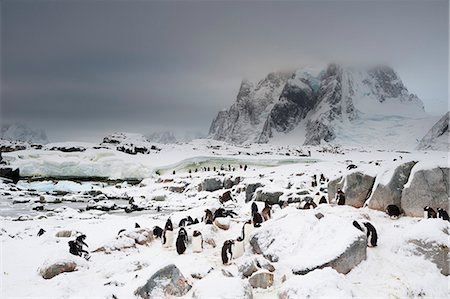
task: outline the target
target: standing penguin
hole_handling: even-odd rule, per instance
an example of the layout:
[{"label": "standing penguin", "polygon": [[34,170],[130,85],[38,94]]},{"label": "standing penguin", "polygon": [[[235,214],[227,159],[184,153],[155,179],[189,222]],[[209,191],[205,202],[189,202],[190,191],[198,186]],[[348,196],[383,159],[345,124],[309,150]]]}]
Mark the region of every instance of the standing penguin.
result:
[{"label": "standing penguin", "polygon": [[192,242],[192,251],[196,253],[199,253],[203,251],[203,238],[201,232],[197,230],[196,229],[193,233]]},{"label": "standing penguin", "polygon": [[448,214],[444,209],[440,208],[437,209],[438,218],[440,218],[446,221],[450,221],[449,215]]},{"label": "standing penguin", "polygon": [[178,236],[176,242],[176,249],[178,254],[183,254],[185,251],[187,247],[188,237],[187,238],[187,233],[184,227],[181,227],[179,230]]},{"label": "standing penguin", "polygon": [[437,214],[435,210],[428,206],[425,206],[424,209],[424,217],[425,219],[432,218],[437,218]]},{"label": "standing penguin", "polygon": [[265,202],[265,206],[262,211],[262,213],[261,213],[264,220],[265,221],[269,220],[270,218],[271,220],[271,206],[267,203],[269,202]]},{"label": "standing penguin", "polygon": [[234,241],[233,249],[232,247],[233,257],[235,259],[240,257],[244,254],[245,248],[244,239],[240,236]]},{"label": "standing penguin", "polygon": [[158,226],[154,226],[153,229],[153,234],[155,237],[156,238],[161,238],[163,234],[163,230],[162,228]]},{"label": "standing penguin", "polygon": [[226,240],[223,245],[221,255],[223,264],[226,265],[230,263],[233,256],[233,248],[234,240]]},{"label": "standing penguin", "polygon": [[336,196],[336,201],[338,205],[345,205],[345,196],[344,192],[340,189],[338,188]]},{"label": "standing penguin", "polygon": [[164,230],[162,236],[162,245],[167,248],[172,246],[174,238],[173,225],[171,219],[169,218],[166,222]]},{"label": "standing penguin", "polygon": [[393,204],[386,206],[386,212],[390,217],[392,219],[398,219],[401,213],[399,207]]},{"label": "standing penguin", "polygon": [[203,221],[207,224],[213,224],[214,218],[212,211],[208,209],[206,209],[205,212],[205,218],[204,216]]},{"label": "standing penguin", "polygon": [[363,222],[362,225],[358,222],[357,221],[353,221],[353,225],[358,229],[367,235],[367,245],[370,247],[376,247],[377,245],[377,238],[378,240],[377,232],[375,228],[371,223],[367,222]]},{"label": "standing penguin", "polygon": [[253,202],[251,206],[251,208],[253,223],[254,227],[260,227],[262,222],[263,222],[263,219],[261,215],[258,211],[258,208],[255,202]]},{"label": "standing penguin", "polygon": [[324,197],[326,196],[322,196],[319,201],[319,204],[327,204],[328,203],[326,198]]},{"label": "standing penguin", "polygon": [[245,222],[242,228],[242,238],[243,238],[245,243],[248,243],[250,239],[250,235],[253,230],[252,221],[253,220],[249,220]]}]

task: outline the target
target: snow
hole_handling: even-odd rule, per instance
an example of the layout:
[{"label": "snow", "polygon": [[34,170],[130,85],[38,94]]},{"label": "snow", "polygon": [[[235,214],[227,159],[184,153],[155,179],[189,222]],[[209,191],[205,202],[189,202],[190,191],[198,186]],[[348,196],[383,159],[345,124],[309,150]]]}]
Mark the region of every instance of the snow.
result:
[{"label": "snow", "polygon": [[193,292],[195,298],[201,299],[216,298],[224,299],[245,298],[245,290],[250,288],[249,284],[238,278],[230,277],[224,277],[220,272],[215,271],[204,278],[197,283]]}]

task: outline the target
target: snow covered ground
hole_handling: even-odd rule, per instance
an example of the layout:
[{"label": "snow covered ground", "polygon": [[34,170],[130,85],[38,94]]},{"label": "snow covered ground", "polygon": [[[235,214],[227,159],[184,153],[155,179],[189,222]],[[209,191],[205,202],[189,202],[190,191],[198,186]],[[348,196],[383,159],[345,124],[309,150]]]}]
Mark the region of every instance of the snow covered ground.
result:
[{"label": "snow covered ground", "polygon": [[[255,256],[250,245],[246,244],[246,253],[228,265],[222,265],[221,250],[224,240],[235,239],[241,234],[243,222],[251,218],[251,202],[245,203],[246,193],[244,189],[248,183],[261,182],[266,190],[306,190],[312,196],[317,192],[326,196],[326,184],[311,188],[312,176],[323,174],[331,180],[346,173],[348,164],[356,164],[359,170],[374,174],[381,173],[399,161],[423,161],[421,165],[448,165],[448,152],[404,152],[350,149],[284,147],[267,145],[236,147],[214,141],[196,141],[186,144],[157,146],[161,149],[145,154],[130,155],[111,148],[96,148],[85,143],[83,152],[65,152],[33,149],[3,154],[9,165],[21,168],[21,174],[41,180],[22,180],[15,186],[0,180],[1,212],[0,246],[1,252],[0,298],[135,298],[134,291],[144,285],[151,275],[165,265],[175,264],[193,287],[184,297],[189,298],[237,298],[245,296],[242,291],[249,280],[240,276],[238,265]],[[284,209],[273,206],[273,218],[254,230],[253,234],[274,227],[279,223],[293,224],[279,233],[281,248],[275,249],[283,253],[278,261],[270,262],[275,267],[273,285],[266,289],[253,288],[253,298],[349,298],[450,298],[448,277],[442,275],[436,265],[413,250],[410,240],[417,239],[449,245],[449,222],[438,219],[403,217],[393,221],[383,211],[330,204],[320,205],[313,211],[296,210],[298,203],[292,203]],[[190,244],[184,254],[179,255],[174,248],[163,248],[158,238],[145,245],[136,244],[125,237],[117,237],[120,230],[134,231],[135,223],[150,230],[156,225],[162,227],[170,215],[177,233],[179,220],[187,216],[200,219],[206,209],[215,209],[222,206],[236,212],[228,230],[222,230],[214,225],[196,224],[186,227],[190,238],[194,230],[200,230],[205,238],[213,239],[217,246],[205,245],[203,253],[193,253]],[[312,271],[305,275],[293,275],[292,265],[304,265],[331,255],[339,249],[326,240],[332,238],[351,238],[351,234],[338,229],[341,225],[351,225],[353,220],[370,221],[377,229],[379,238],[377,247],[367,248],[367,258],[345,275],[337,272],[329,267]],[[227,190],[199,191],[198,186],[208,177],[231,178],[241,177],[240,182],[229,189],[234,201],[221,204],[218,198]],[[69,254],[68,241],[75,237],[56,237],[60,231],[77,231],[85,234],[90,253],[89,261]],[[51,279],[43,279],[39,271],[43,266],[64,260],[74,261],[77,265],[76,271],[59,274]],[[66,177],[143,180],[138,184],[122,181],[96,181],[62,180]],[[89,210],[85,208],[94,201],[118,206],[114,211]],[[125,214],[123,207],[129,206],[130,199],[145,210]],[[289,248],[291,235],[302,230],[297,247]],[[327,220],[316,227],[314,215],[321,212]],[[225,278],[221,270],[225,270],[235,278]],[[110,249],[128,245],[132,247],[120,250]],[[41,237],[36,236],[41,227],[45,232]],[[103,246],[107,251],[93,252]],[[301,156],[311,150],[311,157]],[[31,210],[38,206],[43,206],[42,210]],[[260,211],[265,204],[258,202]],[[248,164],[248,170],[239,167]],[[320,236],[307,232],[320,232]]]}]

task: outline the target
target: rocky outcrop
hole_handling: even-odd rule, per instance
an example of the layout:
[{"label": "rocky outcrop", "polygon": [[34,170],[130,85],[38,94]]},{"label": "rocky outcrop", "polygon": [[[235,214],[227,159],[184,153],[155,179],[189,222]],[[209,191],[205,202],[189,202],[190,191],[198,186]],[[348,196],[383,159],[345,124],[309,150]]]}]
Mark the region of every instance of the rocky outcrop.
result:
[{"label": "rocky outcrop", "polygon": [[258,183],[249,183],[251,184],[247,184],[246,189],[246,194],[245,201],[246,203],[252,200],[254,194],[257,188],[259,188],[263,186],[262,184]]},{"label": "rocky outcrop", "polygon": [[438,208],[448,209],[450,205],[449,171],[449,167],[437,167],[430,169],[422,169],[414,171],[416,167],[420,168],[420,163],[414,167],[408,183],[403,190],[401,197],[401,206],[406,216],[423,217],[423,209],[425,206],[429,206],[436,210]]},{"label": "rocky outcrop", "polygon": [[427,133],[421,140],[416,149],[421,150],[430,150],[445,151],[450,152],[450,142],[449,144],[450,131],[449,124],[450,112],[447,112]]},{"label": "rocky outcrop", "polygon": [[337,189],[340,188],[345,194],[346,199],[345,204],[358,208],[363,206],[371,191],[375,180],[375,177],[363,173],[356,171],[358,172],[353,172],[345,176],[345,178],[340,177],[340,178],[333,180],[328,183],[328,198],[329,202],[334,201],[336,194]]},{"label": "rocky outcrop", "polygon": [[423,240],[410,240],[409,243],[413,245],[417,254],[424,256],[428,260],[434,263],[443,275],[448,276],[449,274],[449,267],[450,263],[449,254],[449,249],[448,244],[439,244],[432,242],[427,242]]},{"label": "rocky outcrop", "polygon": [[258,190],[257,192],[256,190],[255,201],[267,202],[270,204],[277,204],[279,201],[280,196],[284,193],[280,191],[272,191]]},{"label": "rocky outcrop", "polygon": [[206,178],[202,181],[201,186],[201,191],[210,191],[210,192],[218,190],[223,188],[223,183],[221,179],[217,178]]},{"label": "rocky outcrop", "polygon": [[145,285],[137,289],[134,294],[141,297],[145,299],[156,298],[164,298],[168,296],[172,296],[179,297],[184,296],[192,287],[180,271],[173,263],[159,270],[150,277]]},{"label": "rocky outcrop", "polygon": [[394,204],[401,208],[401,203],[402,193],[404,186],[407,182],[413,167],[417,162],[411,161],[399,165],[394,169],[389,169],[383,174],[379,175],[380,179],[376,179],[374,189],[367,203],[369,208],[376,209],[376,210],[385,211],[386,207],[391,204]]}]

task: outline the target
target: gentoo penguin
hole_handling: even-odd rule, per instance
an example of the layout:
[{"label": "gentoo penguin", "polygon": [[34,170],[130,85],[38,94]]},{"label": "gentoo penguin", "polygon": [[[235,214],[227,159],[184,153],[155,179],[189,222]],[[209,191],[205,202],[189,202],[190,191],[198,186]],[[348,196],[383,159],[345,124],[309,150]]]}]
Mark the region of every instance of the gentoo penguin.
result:
[{"label": "gentoo penguin", "polygon": [[398,219],[401,213],[399,207],[393,204],[386,206],[386,212],[390,217],[392,219]]},{"label": "gentoo penguin", "polygon": [[242,256],[243,255],[245,250],[244,245],[244,240],[240,235],[234,242],[232,250],[234,260]]},{"label": "gentoo penguin", "polygon": [[253,214],[258,212],[258,208],[255,202],[253,202],[251,206],[251,210],[252,216]]},{"label": "gentoo penguin", "polygon": [[424,217],[425,219],[432,218],[437,218],[437,214],[435,210],[428,206],[425,206],[424,209]]},{"label": "gentoo penguin", "polygon": [[367,222],[363,222],[362,225],[358,222],[357,221],[353,221],[353,225],[358,229],[361,231],[366,234],[367,238],[368,246],[371,247],[376,247],[377,245],[377,240],[378,238],[377,233],[375,228],[371,223]]},{"label": "gentoo penguin", "polygon": [[223,264],[226,265],[230,263],[233,256],[233,248],[234,240],[226,240],[223,245],[221,255]]},{"label": "gentoo penguin", "polygon": [[80,258],[83,254],[84,252],[86,260],[87,259],[89,259],[88,253],[89,252],[85,250],[84,251],[83,246],[89,247],[88,246],[84,241],[86,237],[86,235],[81,235],[77,237],[75,238],[77,239],[68,242],[69,246],[69,252],[74,255],[80,256]]},{"label": "gentoo penguin", "polygon": [[251,206],[252,216],[253,223],[254,227],[260,227],[262,222],[263,222],[263,219],[261,215],[258,211],[258,208],[255,202],[253,202]]},{"label": "gentoo penguin", "polygon": [[336,196],[336,201],[338,205],[345,205],[345,196],[344,192],[340,189],[338,188]]},{"label": "gentoo penguin", "polygon": [[153,229],[153,235],[157,238],[161,238],[163,233],[163,229],[162,228],[158,226],[154,226]]},{"label": "gentoo penguin", "polygon": [[319,204],[327,204],[328,203],[326,198],[324,197],[326,196],[322,196],[319,201]]},{"label": "gentoo penguin", "polygon": [[140,228],[140,225],[137,223],[135,223],[135,228]]},{"label": "gentoo penguin", "polygon": [[265,206],[262,211],[262,213],[261,213],[264,220],[265,221],[269,220],[270,218],[271,220],[271,206],[267,203],[269,202],[265,202]]},{"label": "gentoo penguin", "polygon": [[186,218],[182,218],[184,219],[181,219],[178,225],[179,227],[183,227],[186,226],[187,219]]},{"label": "gentoo penguin", "polygon": [[213,214],[212,214],[211,210],[207,209],[205,211],[205,216],[203,220],[206,224],[213,224],[214,218]]},{"label": "gentoo penguin", "polygon": [[46,231],[45,230],[41,228],[38,232],[37,235],[39,237],[43,235]]},{"label": "gentoo penguin", "polygon": [[172,246],[174,239],[174,235],[172,222],[170,218],[169,218],[166,223],[165,226],[162,236],[162,241],[163,247],[172,247]]},{"label": "gentoo penguin", "polygon": [[197,230],[196,229],[193,233],[192,242],[192,251],[196,253],[198,253],[202,252],[203,248],[203,238],[201,232]]},{"label": "gentoo penguin", "polygon": [[127,230],[125,229],[120,229],[117,235],[119,235],[123,232]]},{"label": "gentoo penguin", "polygon": [[178,254],[183,254],[185,251],[187,247],[187,242],[188,240],[187,233],[184,227],[182,227],[179,229],[178,236],[176,242],[176,249]]},{"label": "gentoo penguin", "polygon": [[440,208],[437,209],[438,218],[440,218],[446,221],[450,221],[449,215],[448,214],[444,209]]},{"label": "gentoo penguin", "polygon": [[249,220],[245,222],[242,228],[242,236],[243,238],[245,243],[248,243],[250,239],[250,235],[253,230],[252,220]]}]

